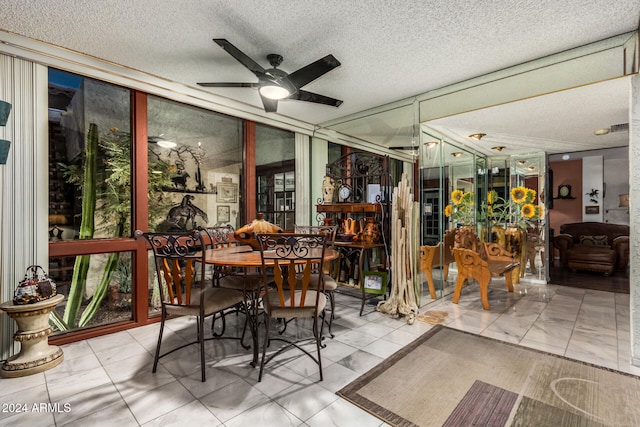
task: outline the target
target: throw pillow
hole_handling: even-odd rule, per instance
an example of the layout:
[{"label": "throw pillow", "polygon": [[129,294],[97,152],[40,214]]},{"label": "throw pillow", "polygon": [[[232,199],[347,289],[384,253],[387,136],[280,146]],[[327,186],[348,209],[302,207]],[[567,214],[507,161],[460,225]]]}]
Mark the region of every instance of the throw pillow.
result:
[{"label": "throw pillow", "polygon": [[581,236],[580,237],[580,244],[588,245],[603,246],[608,246],[607,235],[591,236],[587,235],[583,235]]}]

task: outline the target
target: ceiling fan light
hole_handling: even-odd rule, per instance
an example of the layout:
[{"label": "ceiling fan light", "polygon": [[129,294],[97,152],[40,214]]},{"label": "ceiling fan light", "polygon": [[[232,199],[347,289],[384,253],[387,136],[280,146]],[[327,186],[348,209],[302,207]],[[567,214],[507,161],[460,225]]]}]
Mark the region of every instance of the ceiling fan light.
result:
[{"label": "ceiling fan light", "polygon": [[259,91],[261,95],[267,98],[277,100],[284,99],[290,95],[290,91],[283,87],[275,85],[266,85],[260,87]]}]

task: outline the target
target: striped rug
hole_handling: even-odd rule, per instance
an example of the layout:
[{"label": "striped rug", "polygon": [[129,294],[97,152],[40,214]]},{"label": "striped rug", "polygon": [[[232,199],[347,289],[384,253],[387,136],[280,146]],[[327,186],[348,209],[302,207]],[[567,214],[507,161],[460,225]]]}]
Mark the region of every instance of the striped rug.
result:
[{"label": "striped rug", "polygon": [[339,395],[391,425],[398,426],[554,426],[640,426],[640,377],[574,360],[437,325],[432,329],[339,391]]}]

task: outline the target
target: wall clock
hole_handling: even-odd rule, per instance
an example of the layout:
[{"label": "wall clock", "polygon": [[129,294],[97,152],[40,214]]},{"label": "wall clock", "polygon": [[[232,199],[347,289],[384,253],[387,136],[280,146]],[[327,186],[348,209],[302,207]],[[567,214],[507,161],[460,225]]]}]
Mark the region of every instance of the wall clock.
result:
[{"label": "wall clock", "polygon": [[346,201],[351,195],[352,191],[350,187],[346,184],[342,184],[339,188],[338,193],[339,196],[341,201]]},{"label": "wall clock", "polygon": [[571,192],[571,185],[565,184],[561,185],[559,185],[558,190],[558,198],[563,199],[572,199]]}]

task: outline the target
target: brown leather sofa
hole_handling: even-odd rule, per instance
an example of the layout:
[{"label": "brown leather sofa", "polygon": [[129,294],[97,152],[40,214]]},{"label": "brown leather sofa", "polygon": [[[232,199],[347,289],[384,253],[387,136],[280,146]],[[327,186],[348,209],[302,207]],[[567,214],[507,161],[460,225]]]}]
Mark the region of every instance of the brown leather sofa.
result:
[{"label": "brown leather sofa", "polygon": [[560,225],[560,234],[554,237],[554,245],[559,251],[561,264],[567,266],[572,270],[585,270],[601,272],[608,276],[618,270],[626,270],[629,259],[629,226],[624,225],[594,222],[580,222]]}]

